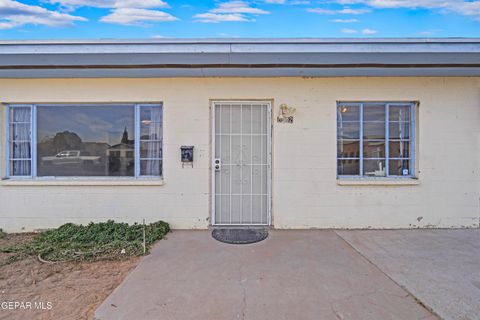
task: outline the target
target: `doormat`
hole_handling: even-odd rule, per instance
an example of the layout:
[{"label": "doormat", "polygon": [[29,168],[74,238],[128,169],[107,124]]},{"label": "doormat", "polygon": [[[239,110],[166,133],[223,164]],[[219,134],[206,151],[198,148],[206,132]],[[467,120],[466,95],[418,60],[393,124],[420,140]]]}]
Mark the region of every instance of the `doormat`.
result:
[{"label": "doormat", "polygon": [[224,243],[235,244],[246,244],[255,243],[263,240],[268,237],[268,230],[265,228],[215,228],[212,232],[212,237],[217,240]]}]

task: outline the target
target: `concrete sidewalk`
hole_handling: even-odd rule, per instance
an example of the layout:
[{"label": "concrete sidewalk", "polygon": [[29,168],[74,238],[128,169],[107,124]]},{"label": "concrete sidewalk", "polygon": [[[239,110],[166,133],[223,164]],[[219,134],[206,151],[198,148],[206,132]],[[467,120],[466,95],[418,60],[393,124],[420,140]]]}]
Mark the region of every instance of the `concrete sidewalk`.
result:
[{"label": "concrete sidewalk", "polygon": [[303,230],[288,231],[272,230],[267,240],[253,245],[230,245],[221,243],[211,238],[209,231],[174,231],[166,241],[161,241],[153,250],[100,307],[95,314],[95,319],[173,319],[186,320],[193,319],[208,320],[247,319],[252,320],[357,319],[437,319],[428,311],[416,302],[414,298],[355,250],[333,231]]},{"label": "concrete sidewalk", "polygon": [[337,231],[337,233],[355,248],[359,252],[377,266],[392,279],[411,293],[418,299],[442,318],[450,320],[471,320],[480,319],[480,229],[467,229],[465,230],[399,230],[377,231]]}]

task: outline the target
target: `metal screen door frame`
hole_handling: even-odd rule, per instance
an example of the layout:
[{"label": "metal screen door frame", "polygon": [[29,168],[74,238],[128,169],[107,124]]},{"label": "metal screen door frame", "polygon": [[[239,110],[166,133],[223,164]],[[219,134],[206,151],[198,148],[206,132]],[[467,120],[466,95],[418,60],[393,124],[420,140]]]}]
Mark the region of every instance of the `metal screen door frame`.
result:
[{"label": "metal screen door frame", "polygon": [[[211,118],[211,224],[214,226],[270,226],[272,223],[272,216],[271,212],[272,204],[272,129],[272,100],[211,100],[210,106]],[[267,128],[267,142],[266,146],[267,166],[267,219],[266,223],[247,223],[233,224],[217,223],[216,218],[216,173],[214,160],[216,155],[216,120],[215,116],[216,106],[221,104],[238,105],[267,105],[267,115],[265,121]]]}]

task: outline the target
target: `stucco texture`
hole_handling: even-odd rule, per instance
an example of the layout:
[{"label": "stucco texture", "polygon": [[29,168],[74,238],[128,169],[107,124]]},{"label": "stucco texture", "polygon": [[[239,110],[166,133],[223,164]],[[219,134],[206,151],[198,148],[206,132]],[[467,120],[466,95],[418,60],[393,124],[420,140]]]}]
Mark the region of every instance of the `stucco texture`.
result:
[{"label": "stucco texture", "polygon": [[[277,115],[280,104],[284,103],[297,109],[293,124],[273,122],[272,139],[272,220],[275,228],[403,228],[426,227],[478,227],[480,216],[480,78],[405,78],[176,78],[152,79],[0,79],[0,103],[164,102],[164,182],[147,185],[133,182],[120,185],[105,183],[94,185],[84,181],[59,185],[34,182],[29,184],[3,180],[0,184],[0,227],[8,231],[32,230],[53,227],[68,222],[84,223],[108,219],[128,222],[163,219],[177,229],[206,228],[210,225],[211,136],[210,109],[212,99],[261,99],[273,101],[273,117]],[[418,101],[417,128],[417,182],[407,185],[339,185],[336,175],[336,101]],[[193,167],[182,168],[179,152],[180,145],[195,145],[195,162]],[[0,141],[1,173],[5,172],[5,142],[3,137]],[[5,134],[5,113],[1,112],[0,121],[2,138]]]}]

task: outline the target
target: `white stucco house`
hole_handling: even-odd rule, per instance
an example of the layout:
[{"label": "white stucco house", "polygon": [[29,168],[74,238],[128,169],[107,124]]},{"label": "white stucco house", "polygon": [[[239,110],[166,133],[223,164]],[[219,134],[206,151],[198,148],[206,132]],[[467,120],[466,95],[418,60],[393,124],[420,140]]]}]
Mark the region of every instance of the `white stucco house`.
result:
[{"label": "white stucco house", "polygon": [[277,228],[443,228],[480,227],[480,39],[158,39],[153,40],[43,41],[0,41],[0,227],[7,231],[28,231],[53,227],[67,222],[84,223],[109,219],[130,222],[165,220],[175,228],[207,228],[213,225],[265,225]]}]

